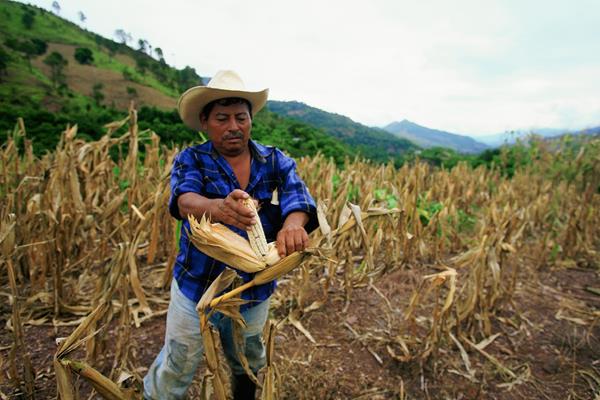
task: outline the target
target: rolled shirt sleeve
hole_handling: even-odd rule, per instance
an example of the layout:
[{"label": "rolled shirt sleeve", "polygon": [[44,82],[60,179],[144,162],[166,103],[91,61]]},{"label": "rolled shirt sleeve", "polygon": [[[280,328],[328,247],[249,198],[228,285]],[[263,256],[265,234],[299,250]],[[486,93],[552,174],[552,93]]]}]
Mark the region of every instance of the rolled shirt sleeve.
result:
[{"label": "rolled shirt sleeve", "polygon": [[190,149],[186,149],[177,155],[174,160],[171,175],[171,194],[169,202],[169,210],[172,216],[180,221],[184,218],[180,214],[177,202],[179,196],[184,193],[190,192],[202,194],[204,184],[202,180],[201,168],[195,154]]},{"label": "rolled shirt sleeve", "polygon": [[280,206],[281,208],[282,222],[286,219],[289,214],[295,211],[303,211],[309,215],[309,220],[304,229],[309,233],[315,229],[318,225],[315,201],[310,194],[306,185],[297,174],[296,169],[296,162],[292,159],[286,156],[280,151],[276,149],[276,157],[278,158],[279,174],[281,181],[278,192]]}]

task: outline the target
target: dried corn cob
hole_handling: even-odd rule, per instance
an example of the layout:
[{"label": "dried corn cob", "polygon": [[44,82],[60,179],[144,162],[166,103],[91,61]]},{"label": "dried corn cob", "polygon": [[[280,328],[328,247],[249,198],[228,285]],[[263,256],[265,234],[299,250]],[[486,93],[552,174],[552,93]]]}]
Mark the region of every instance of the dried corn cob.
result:
[{"label": "dried corn cob", "polygon": [[255,213],[257,219],[257,223],[255,224],[247,231],[250,244],[251,247],[256,254],[259,259],[264,259],[268,252],[267,242],[262,225],[258,216],[258,212],[253,200],[250,198],[243,200],[243,204]]}]

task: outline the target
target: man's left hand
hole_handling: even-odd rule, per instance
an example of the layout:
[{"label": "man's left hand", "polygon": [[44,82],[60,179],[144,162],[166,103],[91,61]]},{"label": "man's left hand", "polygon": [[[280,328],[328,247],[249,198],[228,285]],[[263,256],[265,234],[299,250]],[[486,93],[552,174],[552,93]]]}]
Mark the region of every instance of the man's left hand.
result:
[{"label": "man's left hand", "polygon": [[303,212],[293,212],[286,219],[281,230],[277,234],[276,244],[280,257],[284,257],[291,254],[296,251],[303,251],[308,245],[308,235],[304,227],[304,226],[308,220],[308,215]]}]

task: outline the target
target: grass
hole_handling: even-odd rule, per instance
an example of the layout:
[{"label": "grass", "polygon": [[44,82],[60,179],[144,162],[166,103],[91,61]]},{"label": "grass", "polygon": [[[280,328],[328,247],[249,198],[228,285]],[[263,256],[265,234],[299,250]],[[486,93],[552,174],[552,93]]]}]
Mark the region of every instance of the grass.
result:
[{"label": "grass", "polygon": [[71,44],[93,46],[95,42],[90,34],[82,34],[80,27],[73,23],[62,19],[49,12],[39,8],[35,7],[36,12],[34,21],[31,29],[24,29],[21,19],[27,8],[34,6],[24,6],[18,3],[7,1],[0,2],[0,13],[5,17],[4,22],[1,26],[1,32],[5,35],[17,36],[21,38],[43,38],[48,41]]}]

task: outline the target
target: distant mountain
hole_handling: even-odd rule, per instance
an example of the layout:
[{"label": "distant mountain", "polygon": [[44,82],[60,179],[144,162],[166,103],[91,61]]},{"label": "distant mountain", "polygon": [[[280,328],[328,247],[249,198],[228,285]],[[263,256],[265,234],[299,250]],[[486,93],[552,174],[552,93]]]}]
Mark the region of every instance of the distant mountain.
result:
[{"label": "distant mountain", "polygon": [[356,149],[367,158],[379,161],[386,161],[390,159],[400,159],[402,155],[412,150],[419,149],[416,145],[408,140],[392,134],[382,129],[369,127],[356,122],[345,116],[324,111],[297,101],[269,101],[267,105],[268,109],[276,114],[295,119],[319,128],[348,145]]},{"label": "distant mountain", "polygon": [[498,134],[479,137],[476,139],[492,147],[498,147],[504,144],[514,144],[519,139],[523,139],[532,134],[544,137],[545,138],[553,138],[568,134],[575,134],[596,135],[600,134],[600,126],[588,128],[576,131],[572,130],[556,128],[537,128],[526,130],[520,130],[510,131]]},{"label": "distant mountain", "polygon": [[590,135],[600,135],[600,126],[596,126],[598,127],[589,128],[581,130],[575,133],[578,133]]},{"label": "distant mountain", "polygon": [[425,148],[438,147],[443,147],[452,149],[462,153],[478,153],[486,150],[488,146],[470,137],[424,127],[405,119],[399,122],[394,122],[384,127],[385,130],[398,136],[409,140]]}]

